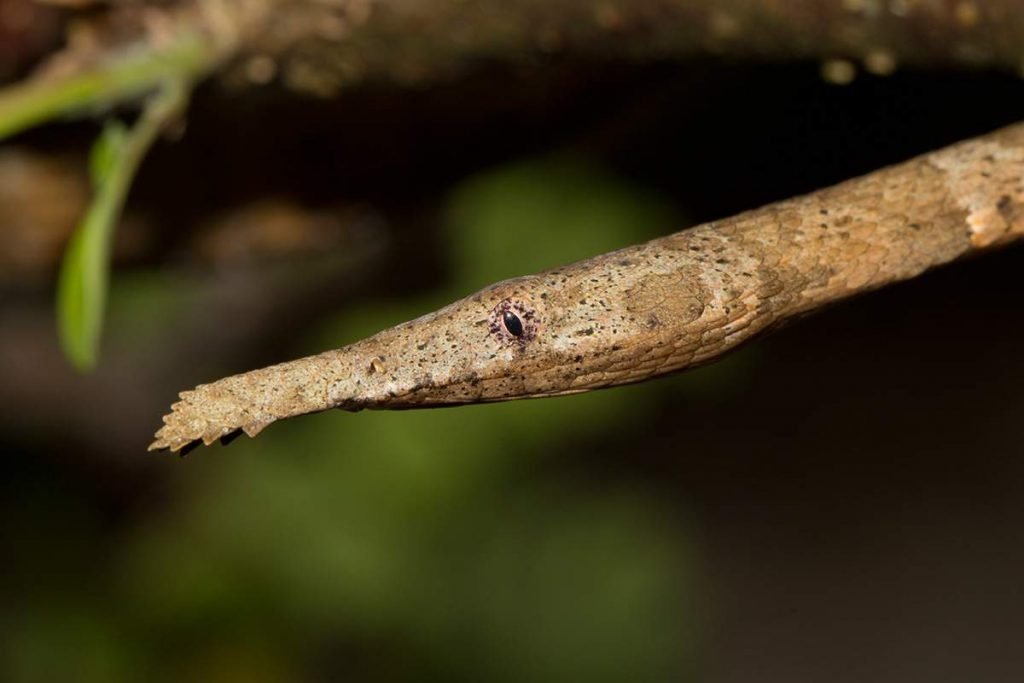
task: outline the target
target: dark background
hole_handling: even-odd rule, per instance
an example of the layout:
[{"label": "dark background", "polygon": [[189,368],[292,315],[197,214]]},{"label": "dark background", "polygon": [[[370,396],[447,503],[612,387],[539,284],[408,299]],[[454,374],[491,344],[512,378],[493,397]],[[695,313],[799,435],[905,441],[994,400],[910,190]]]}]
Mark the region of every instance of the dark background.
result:
[{"label": "dark background", "polygon": [[[53,327],[51,274],[6,284],[0,294],[0,432],[7,467],[0,485],[0,656],[5,680],[613,680],[790,681],[1021,680],[1024,621],[1024,481],[1021,251],[1013,248],[943,269],[806,318],[706,369],[644,385],[569,398],[423,412],[323,414],[272,427],[257,439],[196,451],[184,460],[144,449],[176,391],[228,374],[343,344],[486,285],[806,192],[1016,121],[1024,114],[1024,85],[1015,74],[905,72],[830,86],[813,63],[759,67],[710,62],[626,67],[566,63],[535,70],[485,67],[461,80],[417,91],[369,85],[324,103],[270,87],[234,92],[212,84],[197,93],[181,140],[154,149],[132,191],[124,230],[134,220],[145,244],[117,261],[103,358],[95,375],[77,378],[59,357]],[[282,249],[234,260],[202,242],[213,217],[243,213],[242,226],[257,225],[267,197],[282,198],[308,225],[313,214],[332,226],[330,248]],[[82,159],[95,127],[66,123],[19,138],[21,149]]]}]

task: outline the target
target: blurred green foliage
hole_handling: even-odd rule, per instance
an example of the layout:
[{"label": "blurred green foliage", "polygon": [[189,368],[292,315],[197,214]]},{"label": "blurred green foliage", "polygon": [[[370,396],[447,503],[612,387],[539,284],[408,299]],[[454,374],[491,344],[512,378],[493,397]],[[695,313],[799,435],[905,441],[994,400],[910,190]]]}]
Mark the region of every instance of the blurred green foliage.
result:
[{"label": "blurred green foliage", "polygon": [[[182,462],[166,457],[162,464],[174,477],[174,502],[118,538],[76,550],[93,569],[58,602],[28,597],[6,643],[4,680],[345,680],[586,681],[680,680],[693,671],[699,625],[692,603],[693,550],[685,511],[643,482],[588,475],[587,453],[642,425],[658,389],[640,386],[563,398],[428,411],[316,415],[276,426],[258,440],[240,439],[228,449],[202,450]],[[453,194],[448,215],[452,279],[446,288],[399,300],[377,300],[341,314],[306,342],[310,350],[332,347],[425,312],[481,285],[630,244],[679,224],[664,204],[582,163],[550,159],[502,169],[471,179]],[[137,300],[114,295],[111,305]],[[144,290],[160,298],[159,286]]]}]

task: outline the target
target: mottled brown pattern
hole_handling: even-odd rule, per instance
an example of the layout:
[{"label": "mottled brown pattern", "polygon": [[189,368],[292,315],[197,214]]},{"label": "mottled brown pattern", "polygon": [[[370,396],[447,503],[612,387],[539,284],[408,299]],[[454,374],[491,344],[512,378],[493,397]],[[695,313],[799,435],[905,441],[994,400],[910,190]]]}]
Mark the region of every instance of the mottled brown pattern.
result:
[{"label": "mottled brown pattern", "polygon": [[[640,381],[709,361],[773,325],[847,297],[914,276],[966,254],[1010,242],[1024,233],[1024,128],[1022,124],[821,191],[540,274],[501,282],[443,309],[338,350],[228,378],[182,393],[150,448],[178,450],[200,440],[207,444],[241,430],[252,437],[275,420],[332,408],[351,410],[426,407],[566,394]],[[527,323],[529,338],[516,338],[500,327],[500,311],[513,310]]]}]

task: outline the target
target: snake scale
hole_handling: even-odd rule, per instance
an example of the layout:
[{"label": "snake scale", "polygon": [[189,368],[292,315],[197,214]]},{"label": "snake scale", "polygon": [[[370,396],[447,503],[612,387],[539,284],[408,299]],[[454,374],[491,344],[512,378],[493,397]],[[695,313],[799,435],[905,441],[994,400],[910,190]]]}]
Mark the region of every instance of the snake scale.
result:
[{"label": "snake scale", "polygon": [[252,437],[277,420],[332,408],[348,410],[429,407],[568,394],[641,381],[706,363],[781,322],[851,296],[908,278],[967,255],[1007,244],[1024,235],[1024,124],[1019,124],[828,188],[542,273],[499,282],[442,309],[337,350],[221,379],[182,393],[149,448],[177,450],[244,432]]}]

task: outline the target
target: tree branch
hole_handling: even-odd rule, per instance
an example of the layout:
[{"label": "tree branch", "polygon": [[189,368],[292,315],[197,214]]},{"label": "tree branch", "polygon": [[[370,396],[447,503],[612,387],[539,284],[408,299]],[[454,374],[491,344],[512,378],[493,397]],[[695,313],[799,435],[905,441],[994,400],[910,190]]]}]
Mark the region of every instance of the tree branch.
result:
[{"label": "tree branch", "polygon": [[408,85],[449,78],[488,62],[522,64],[554,59],[613,61],[679,60],[708,55],[764,61],[843,60],[843,69],[828,71],[840,81],[860,64],[873,73],[886,74],[900,67],[1024,69],[1024,4],[1013,0],[968,1],[964,0],[716,0],[475,0],[466,3],[447,0],[271,0],[263,4],[237,0],[195,0],[168,8],[115,4],[102,21],[89,24],[96,35],[54,57],[62,75],[54,79],[52,70],[0,94],[0,138],[63,114],[91,112],[144,95],[170,71],[201,76],[216,70],[231,84],[262,84],[277,77],[293,89],[329,96],[346,86],[381,79]]},{"label": "tree branch", "polygon": [[[478,0],[466,3],[443,0],[352,0],[342,3],[278,2],[255,28],[242,48],[247,54],[280,59],[285,81],[293,87],[325,93],[362,80],[383,78],[403,83],[415,83],[450,75],[487,61],[520,63],[553,57],[598,60],[675,60],[707,55],[767,61],[849,59],[876,73],[885,74],[899,67],[992,67],[1019,71],[1024,63],[1024,4],[1013,0],[966,1],[958,0],[789,0],[783,1],[747,0]],[[252,75],[263,77],[268,71],[249,61]]]}]

